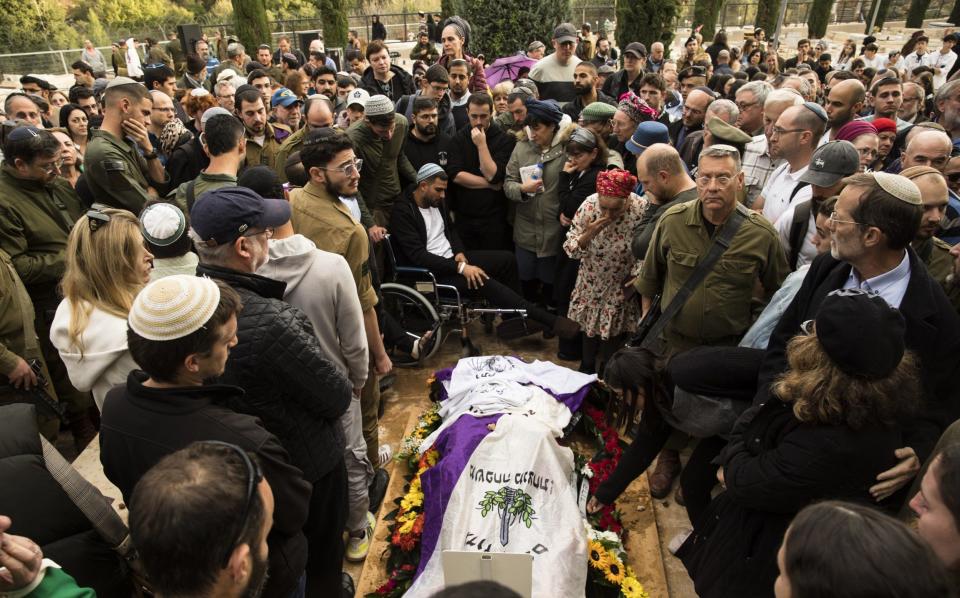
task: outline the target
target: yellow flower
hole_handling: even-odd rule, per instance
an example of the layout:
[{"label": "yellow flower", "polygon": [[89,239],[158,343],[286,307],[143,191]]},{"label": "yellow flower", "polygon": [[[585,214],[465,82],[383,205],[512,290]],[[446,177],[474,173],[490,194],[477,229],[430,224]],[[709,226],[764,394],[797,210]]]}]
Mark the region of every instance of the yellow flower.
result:
[{"label": "yellow flower", "polygon": [[602,571],[606,569],[609,562],[608,554],[605,548],[599,542],[591,541],[588,547],[588,559],[591,566]]},{"label": "yellow flower", "polygon": [[624,578],[624,579],[620,586],[621,592],[625,598],[643,598],[646,594],[643,587],[635,577],[629,576]]},{"label": "yellow flower", "polygon": [[406,521],[401,526],[399,529],[399,532],[402,536],[411,532],[414,524],[415,518],[414,520]]},{"label": "yellow flower", "polygon": [[624,567],[621,561],[614,556],[611,555],[606,567],[603,571],[607,581],[611,583],[619,586],[625,577]]}]

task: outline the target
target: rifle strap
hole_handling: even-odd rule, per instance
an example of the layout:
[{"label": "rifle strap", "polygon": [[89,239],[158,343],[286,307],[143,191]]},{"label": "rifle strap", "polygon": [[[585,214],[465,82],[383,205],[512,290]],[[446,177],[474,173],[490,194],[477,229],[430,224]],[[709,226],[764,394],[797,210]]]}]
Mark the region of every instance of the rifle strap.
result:
[{"label": "rifle strap", "polygon": [[712,271],[713,267],[730,245],[734,237],[746,218],[746,208],[738,203],[736,208],[726,222],[722,225],[705,257],[696,267],[661,314],[639,346],[645,349],[654,349],[659,342],[660,335],[672,319],[680,310],[692,294]]}]

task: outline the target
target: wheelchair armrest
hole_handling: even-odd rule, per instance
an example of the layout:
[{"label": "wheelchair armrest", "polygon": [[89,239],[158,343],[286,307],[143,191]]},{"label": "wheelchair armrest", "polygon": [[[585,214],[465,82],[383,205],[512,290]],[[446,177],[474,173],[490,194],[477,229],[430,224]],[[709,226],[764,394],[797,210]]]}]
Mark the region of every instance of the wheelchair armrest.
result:
[{"label": "wheelchair armrest", "polygon": [[405,266],[397,266],[396,271],[397,275],[414,275],[431,276],[431,272],[425,268]]}]

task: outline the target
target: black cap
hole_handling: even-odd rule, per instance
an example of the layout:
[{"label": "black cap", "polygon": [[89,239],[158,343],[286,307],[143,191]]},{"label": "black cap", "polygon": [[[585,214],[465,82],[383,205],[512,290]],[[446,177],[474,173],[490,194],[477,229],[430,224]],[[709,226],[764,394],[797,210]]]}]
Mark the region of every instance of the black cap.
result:
[{"label": "black cap", "polygon": [[905,351],[905,320],[899,311],[889,306],[883,298],[857,289],[840,289],[829,293],[822,302],[815,318],[817,339],[830,359],[841,371],[851,376],[871,380],[877,380],[889,376],[901,362]]},{"label": "black cap", "polygon": [[199,196],[190,213],[191,226],[196,234],[210,247],[232,243],[251,228],[268,228],[281,226],[290,220],[291,212],[290,204],[284,200],[263,198],[255,192],[245,187],[223,187],[203,193]]},{"label": "black cap", "polygon": [[625,56],[627,53],[632,54],[638,58],[645,58],[647,55],[647,50],[644,44],[637,42],[629,43],[623,52]]}]

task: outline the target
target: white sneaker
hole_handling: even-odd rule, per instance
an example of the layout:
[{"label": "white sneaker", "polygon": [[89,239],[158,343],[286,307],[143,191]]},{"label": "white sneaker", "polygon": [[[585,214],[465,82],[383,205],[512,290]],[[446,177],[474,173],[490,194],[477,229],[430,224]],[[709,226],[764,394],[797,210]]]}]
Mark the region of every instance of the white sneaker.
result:
[{"label": "white sneaker", "polygon": [[392,457],[392,447],[388,444],[380,444],[378,451],[378,467],[383,467],[389,463]]},{"label": "white sneaker", "polygon": [[350,535],[348,539],[345,556],[346,560],[353,562],[362,562],[366,557],[370,548],[370,542],[372,535],[369,528],[364,530],[362,537],[357,537]]}]

